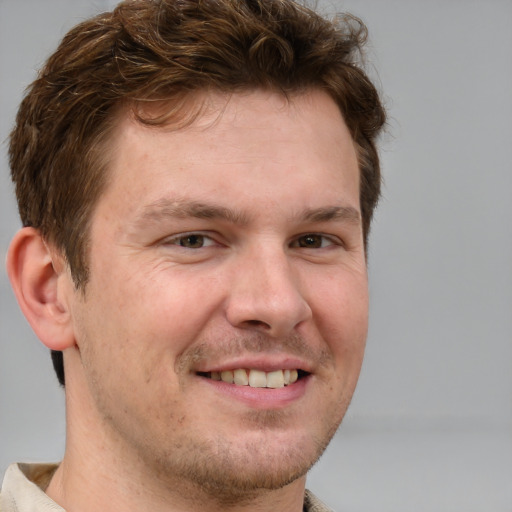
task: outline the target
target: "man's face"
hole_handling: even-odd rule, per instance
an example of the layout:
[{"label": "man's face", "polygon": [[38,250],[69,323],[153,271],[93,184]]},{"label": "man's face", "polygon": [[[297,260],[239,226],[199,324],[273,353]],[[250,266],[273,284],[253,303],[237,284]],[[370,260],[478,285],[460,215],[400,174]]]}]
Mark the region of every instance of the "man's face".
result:
[{"label": "man's face", "polygon": [[[144,127],[126,114],[117,129],[110,182],[97,204],[91,223],[90,274],[85,296],[76,291],[71,305],[75,336],[80,355],[79,372],[88,385],[76,393],[81,403],[73,408],[86,411],[107,440],[106,450],[117,450],[119,459],[173,481],[181,478],[211,489],[247,490],[258,487],[277,488],[305,474],[333,436],[350,400],[360,370],[367,328],[367,278],[359,205],[359,176],[356,153],[348,131],[334,102],[322,92],[293,96],[289,102],[279,95],[259,91],[230,97],[209,96],[212,109],[183,130]],[[68,386],[73,386],[73,375],[67,375]]]}]

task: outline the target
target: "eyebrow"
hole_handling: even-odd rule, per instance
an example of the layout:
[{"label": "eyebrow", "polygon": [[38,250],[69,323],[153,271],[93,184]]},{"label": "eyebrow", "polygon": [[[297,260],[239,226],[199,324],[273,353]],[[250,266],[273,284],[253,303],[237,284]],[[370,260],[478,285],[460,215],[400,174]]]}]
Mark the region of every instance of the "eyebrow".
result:
[{"label": "eyebrow", "polygon": [[182,218],[217,219],[224,220],[234,224],[245,225],[248,223],[248,218],[244,213],[218,205],[178,199],[172,200],[164,198],[145,206],[139,221],[158,221],[169,217]]},{"label": "eyebrow", "polygon": [[324,222],[338,220],[347,221],[356,224],[361,224],[361,216],[359,210],[351,206],[330,206],[328,207],[324,207],[311,209],[307,209],[301,216],[303,221],[316,222]]},{"label": "eyebrow", "polygon": [[[250,220],[249,216],[244,212],[214,204],[192,201],[181,199],[173,199],[163,198],[152,203],[144,207],[142,213],[137,220],[137,224],[147,222],[157,222],[171,217],[180,218],[216,219],[226,221],[230,223],[243,226],[248,224]],[[339,220],[355,224],[361,224],[361,216],[359,210],[351,206],[326,206],[328,207],[313,208],[307,209],[301,212],[297,217],[303,222],[326,222]]]}]

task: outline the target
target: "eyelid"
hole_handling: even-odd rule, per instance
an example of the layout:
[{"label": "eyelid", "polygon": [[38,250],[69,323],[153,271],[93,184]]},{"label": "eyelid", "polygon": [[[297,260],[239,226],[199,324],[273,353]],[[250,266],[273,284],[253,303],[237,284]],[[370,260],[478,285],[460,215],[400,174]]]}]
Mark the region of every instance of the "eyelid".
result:
[{"label": "eyelid", "polygon": [[180,233],[166,237],[161,240],[161,245],[170,245],[178,247],[185,249],[194,249],[181,246],[178,241],[191,236],[201,236],[205,241],[209,241],[200,248],[215,246],[213,245],[220,245],[220,243],[213,237],[211,233],[206,232],[202,231],[190,231],[186,232]]},{"label": "eyelid", "polygon": [[[305,232],[294,237],[290,244],[291,247],[295,247],[303,249],[309,249],[313,250],[324,249],[328,247],[333,246],[344,247],[345,245],[344,241],[338,236],[332,234],[328,234],[320,232]],[[300,247],[296,245],[300,239],[309,236],[322,237],[322,247]],[[324,240],[330,242],[329,244],[323,245]]]}]

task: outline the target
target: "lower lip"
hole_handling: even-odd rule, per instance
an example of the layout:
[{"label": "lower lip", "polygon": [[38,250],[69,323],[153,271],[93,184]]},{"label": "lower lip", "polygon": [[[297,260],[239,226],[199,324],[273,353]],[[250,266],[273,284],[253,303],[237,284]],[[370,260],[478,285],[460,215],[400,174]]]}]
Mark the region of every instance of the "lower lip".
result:
[{"label": "lower lip", "polygon": [[300,379],[293,384],[280,388],[255,388],[248,386],[237,385],[200,377],[203,382],[210,386],[218,393],[241,402],[250,407],[256,409],[278,409],[283,408],[297,401],[305,395],[311,376],[309,375]]}]

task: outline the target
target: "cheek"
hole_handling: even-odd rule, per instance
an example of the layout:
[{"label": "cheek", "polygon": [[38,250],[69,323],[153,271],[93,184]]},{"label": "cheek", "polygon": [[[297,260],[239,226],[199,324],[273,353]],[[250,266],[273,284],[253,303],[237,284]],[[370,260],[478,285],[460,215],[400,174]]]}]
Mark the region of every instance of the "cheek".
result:
[{"label": "cheek", "polygon": [[324,340],[328,345],[338,368],[342,367],[346,370],[352,366],[357,367],[361,364],[364,351],[368,327],[368,287],[365,273],[355,273],[342,278],[334,276],[327,285],[317,289],[315,296],[315,305],[314,309],[317,325]]},{"label": "cheek", "polygon": [[172,341],[178,351],[177,343],[181,343],[185,347],[205,329],[221,303],[219,287],[209,279],[192,272],[177,272],[170,269],[164,270],[134,279],[129,290],[124,290],[127,306],[134,317],[138,317],[138,324],[143,333],[164,334],[168,342]]},{"label": "cheek", "polygon": [[[221,302],[220,289],[213,278],[207,279],[197,273],[186,271],[177,272],[175,268],[156,267],[146,271],[128,272],[118,264],[117,268],[102,269],[96,276],[108,276],[108,283],[97,278],[90,301],[96,311],[91,317],[93,322],[92,328],[106,341],[111,345],[117,345],[121,356],[127,357],[131,354],[135,357],[140,357],[140,364],[144,364],[144,360],[175,357],[197,339],[215,315],[218,306]],[[136,268],[141,265],[132,265]]]}]

